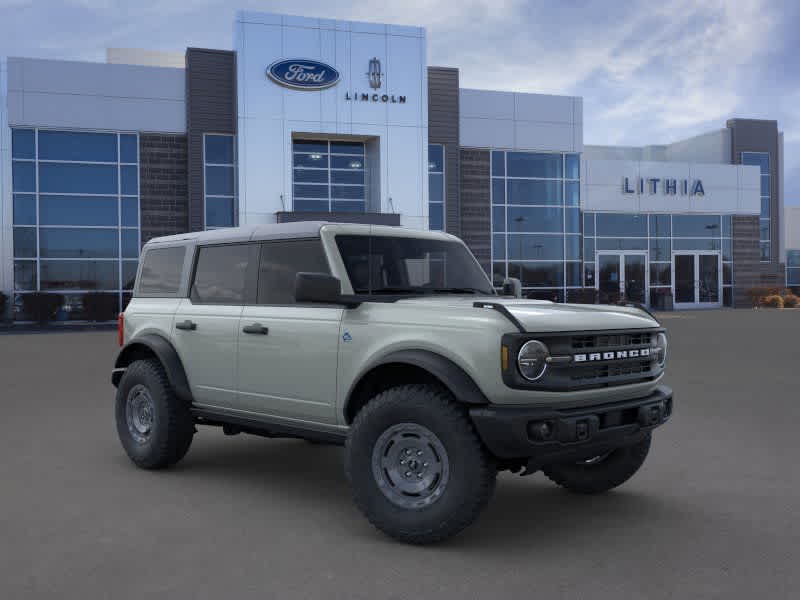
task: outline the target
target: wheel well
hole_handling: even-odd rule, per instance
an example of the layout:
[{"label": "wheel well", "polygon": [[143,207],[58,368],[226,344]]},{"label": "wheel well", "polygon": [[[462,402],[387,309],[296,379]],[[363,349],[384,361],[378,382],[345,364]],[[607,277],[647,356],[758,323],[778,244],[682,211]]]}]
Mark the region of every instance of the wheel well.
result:
[{"label": "wheel well", "polygon": [[406,363],[391,363],[378,366],[362,377],[349,396],[345,411],[346,423],[351,424],[358,413],[371,398],[388,389],[402,385],[423,383],[437,385],[447,389],[443,382],[424,368]]},{"label": "wheel well", "polygon": [[156,354],[151,348],[144,344],[138,344],[134,343],[125,348],[116,361],[115,367],[120,368],[124,368],[139,360],[154,359],[161,361]]}]

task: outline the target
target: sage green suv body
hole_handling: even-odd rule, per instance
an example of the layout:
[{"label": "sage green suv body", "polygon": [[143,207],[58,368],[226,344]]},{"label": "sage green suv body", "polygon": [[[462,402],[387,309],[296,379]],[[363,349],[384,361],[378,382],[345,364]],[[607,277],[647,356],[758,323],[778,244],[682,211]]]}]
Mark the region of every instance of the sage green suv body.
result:
[{"label": "sage green suv body", "polygon": [[222,426],[226,432],[347,443],[346,462],[356,501],[375,526],[404,541],[424,543],[450,536],[473,520],[490,495],[497,469],[531,472],[541,469],[554,481],[576,491],[602,491],[625,481],[640,466],[649,447],[651,430],[668,419],[672,406],[672,391],[660,385],[666,357],[666,337],[655,317],[638,307],[557,304],[497,295],[482,268],[460,240],[448,234],[377,226],[312,222],[228,229],[158,238],[145,244],[132,299],[120,320],[121,350],[112,376],[117,392],[117,426],[124,447],[135,463],[150,469],[174,464],[188,449],[196,424]]}]

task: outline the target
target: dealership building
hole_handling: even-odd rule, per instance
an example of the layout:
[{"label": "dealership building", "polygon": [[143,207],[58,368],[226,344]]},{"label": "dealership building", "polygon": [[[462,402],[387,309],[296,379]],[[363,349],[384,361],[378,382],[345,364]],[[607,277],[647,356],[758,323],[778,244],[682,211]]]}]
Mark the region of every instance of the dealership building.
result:
[{"label": "dealership building", "polygon": [[731,118],[724,127],[672,144],[626,147],[583,144],[583,98],[460,88],[458,68],[428,66],[425,28],[240,12],[235,19],[233,51],[190,48],[179,54],[134,50],[109,50],[105,64],[9,57],[0,61],[0,290],[11,296],[16,318],[23,318],[23,295],[40,290],[64,295],[60,319],[81,319],[83,295],[94,292],[114,293],[124,305],[132,286],[141,245],[152,237],[234,225],[309,220],[351,221],[445,230],[464,239],[498,287],[507,276],[521,279],[525,296],[563,301],[613,301],[622,297],[658,308],[749,306],[747,290],[759,286],[782,287],[800,257],[788,244],[783,221],[783,138],[776,121]]}]

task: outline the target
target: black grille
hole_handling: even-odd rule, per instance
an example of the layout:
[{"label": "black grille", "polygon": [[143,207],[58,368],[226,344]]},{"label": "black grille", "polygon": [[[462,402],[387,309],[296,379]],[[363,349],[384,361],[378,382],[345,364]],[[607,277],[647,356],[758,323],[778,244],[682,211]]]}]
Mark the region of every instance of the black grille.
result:
[{"label": "black grille", "polygon": [[[549,334],[522,333],[504,335],[503,344],[509,347],[510,354],[514,359],[513,367],[503,372],[504,382],[517,389],[537,389],[555,391],[563,391],[605,388],[653,381],[663,373],[653,346],[660,329],[653,328],[641,330],[619,330],[560,332]],[[516,357],[524,343],[532,339],[538,339],[547,345],[553,359],[539,380],[531,382],[524,379],[516,366]],[[651,355],[630,357],[629,352],[634,351],[640,352],[644,349],[650,349]],[[583,355],[576,361],[575,355]]]},{"label": "black grille", "polygon": [[570,375],[571,381],[588,381],[597,382],[611,378],[646,374],[650,373],[652,363],[649,361],[635,361],[637,362],[604,365],[576,368],[571,369]]},{"label": "black grille", "polygon": [[649,346],[652,334],[649,332],[632,333],[589,335],[572,336],[571,343],[573,349],[594,349],[623,346]]}]

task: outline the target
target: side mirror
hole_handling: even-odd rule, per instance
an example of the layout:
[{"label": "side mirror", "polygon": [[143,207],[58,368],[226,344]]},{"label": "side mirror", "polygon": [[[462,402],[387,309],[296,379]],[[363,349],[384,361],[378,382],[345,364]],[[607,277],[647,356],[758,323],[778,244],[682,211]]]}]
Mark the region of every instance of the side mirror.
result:
[{"label": "side mirror", "polygon": [[331,275],[323,273],[302,272],[298,272],[296,276],[295,287],[295,300],[300,303],[314,303],[343,304],[341,293],[341,283],[339,279]]},{"label": "side mirror", "polygon": [[515,298],[522,298],[522,288],[521,281],[516,278],[506,278],[503,283],[502,288],[502,295],[507,296],[511,296]]}]

